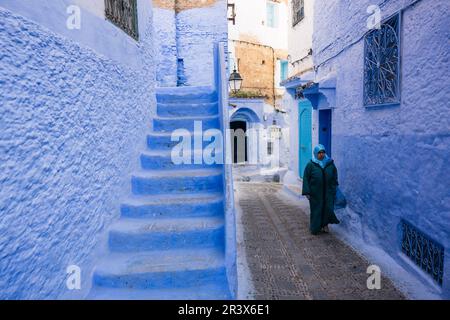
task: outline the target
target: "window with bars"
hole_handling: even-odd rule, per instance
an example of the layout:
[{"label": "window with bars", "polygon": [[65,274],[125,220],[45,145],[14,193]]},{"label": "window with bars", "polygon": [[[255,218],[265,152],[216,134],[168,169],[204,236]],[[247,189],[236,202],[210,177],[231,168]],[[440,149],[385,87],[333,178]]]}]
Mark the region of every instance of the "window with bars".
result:
[{"label": "window with bars", "polygon": [[138,26],[137,9],[137,0],[105,0],[105,12],[106,18],[120,28],[125,32],[136,40],[140,39],[139,38]]},{"label": "window with bars", "polygon": [[401,15],[397,14],[382,23],[380,29],[375,29],[371,31],[365,36],[364,63],[364,106],[375,106],[396,104],[400,103],[400,45]]},{"label": "window with bars", "polygon": [[304,19],[305,15],[304,0],[292,0],[292,15],[293,15],[292,19],[293,23],[292,21],[293,26],[297,25],[298,23]]},{"label": "window with bars", "polygon": [[443,246],[433,240],[408,222],[402,220],[401,223],[402,233],[401,248],[403,253],[407,256],[417,265],[431,276],[438,284],[442,286],[443,278],[444,256],[444,250]]},{"label": "window with bars", "polygon": [[236,23],[236,19],[235,4],[233,3],[227,5],[228,11],[227,16],[228,16],[227,20],[233,22],[233,25],[237,24]]}]

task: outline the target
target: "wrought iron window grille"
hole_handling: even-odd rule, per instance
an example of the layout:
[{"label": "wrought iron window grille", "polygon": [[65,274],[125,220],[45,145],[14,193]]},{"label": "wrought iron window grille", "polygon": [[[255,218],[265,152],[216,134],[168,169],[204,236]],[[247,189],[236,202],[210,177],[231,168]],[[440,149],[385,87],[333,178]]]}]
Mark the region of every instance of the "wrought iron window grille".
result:
[{"label": "wrought iron window grille", "polygon": [[109,20],[118,27],[133,38],[138,41],[139,39],[138,23],[137,6],[137,0],[105,0],[105,15],[107,20]]},{"label": "wrought iron window grille", "polygon": [[429,237],[409,223],[403,220],[401,222],[402,235],[401,248],[403,253],[417,265],[428,274],[441,286],[443,282],[444,252],[444,247]]},{"label": "wrought iron window grille", "polygon": [[398,104],[400,103],[400,80],[401,66],[400,62],[401,42],[401,14],[399,13],[382,22],[380,29],[375,29],[369,32],[364,38],[364,100],[363,102],[365,107]]},{"label": "wrought iron window grille", "polygon": [[298,100],[304,99],[304,95],[303,92],[304,88],[301,86],[300,86],[296,88],[295,93],[295,99]]},{"label": "wrought iron window grille", "polygon": [[294,26],[304,19],[305,15],[304,2],[304,0],[292,0],[292,25]]}]

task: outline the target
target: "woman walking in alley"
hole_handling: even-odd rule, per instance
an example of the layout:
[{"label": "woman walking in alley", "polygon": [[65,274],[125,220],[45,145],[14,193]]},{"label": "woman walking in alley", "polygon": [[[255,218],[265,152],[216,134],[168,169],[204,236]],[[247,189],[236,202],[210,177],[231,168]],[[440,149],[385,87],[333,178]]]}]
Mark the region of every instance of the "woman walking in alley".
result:
[{"label": "woman walking in alley", "polygon": [[322,231],[328,233],[328,224],[338,224],[339,222],[334,212],[334,203],[338,182],[337,169],[333,161],[326,153],[324,146],[319,144],[314,149],[314,157],[306,166],[303,177],[303,187],[302,194],[306,196],[310,203],[310,230],[312,234],[317,235]]}]

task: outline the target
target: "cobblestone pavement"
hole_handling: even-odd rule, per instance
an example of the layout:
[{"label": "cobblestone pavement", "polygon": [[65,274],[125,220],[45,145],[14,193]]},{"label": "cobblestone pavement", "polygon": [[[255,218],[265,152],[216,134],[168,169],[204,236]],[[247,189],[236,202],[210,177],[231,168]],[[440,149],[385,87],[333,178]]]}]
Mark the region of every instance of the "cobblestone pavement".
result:
[{"label": "cobblestone pavement", "polygon": [[366,272],[367,268],[371,264],[346,245],[331,234],[311,235],[309,231],[309,216],[298,205],[281,194],[281,185],[270,183],[256,183],[234,182],[237,190],[235,197],[242,211],[241,218],[243,233],[243,243],[248,267],[253,279],[253,292],[248,293],[255,299],[267,300],[288,299],[404,299],[403,295],[393,286],[389,279],[382,277],[380,290],[369,290],[366,283],[369,276]]}]

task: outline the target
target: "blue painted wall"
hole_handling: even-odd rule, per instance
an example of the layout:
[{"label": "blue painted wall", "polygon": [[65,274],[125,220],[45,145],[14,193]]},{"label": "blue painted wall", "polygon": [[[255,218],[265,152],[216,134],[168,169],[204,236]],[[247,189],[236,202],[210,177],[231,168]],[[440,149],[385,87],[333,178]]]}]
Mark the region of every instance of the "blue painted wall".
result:
[{"label": "blue painted wall", "polygon": [[[69,31],[65,27],[67,1],[44,0],[31,6],[24,1],[0,1],[0,41],[2,45],[0,60],[0,299],[36,299],[81,298],[88,292],[91,280],[91,272],[101,245],[106,243],[106,230],[119,215],[120,194],[129,194],[129,173],[138,168],[139,155],[144,146],[154,108],[154,72],[150,2],[140,2],[140,18],[140,42],[136,43],[110,23],[83,11],[83,22],[81,31]],[[80,291],[68,291],[66,287],[66,268],[73,263],[81,267],[82,287]],[[54,8],[51,15],[46,8]],[[14,11],[3,9],[3,4]]]},{"label": "blue painted wall", "polygon": [[[446,298],[450,298],[450,194],[449,190],[450,172],[446,166],[450,155],[450,126],[449,53],[448,40],[450,36],[449,23],[450,2],[443,0],[422,0],[411,6],[407,6],[414,1],[357,1],[315,0],[314,62],[318,65],[317,78],[321,78],[332,72],[337,74],[336,107],[333,111],[333,154],[339,171],[340,183],[354,215],[342,217],[343,226],[351,231],[356,226],[362,237],[367,243],[383,249],[414,276],[435,292]],[[374,109],[363,108],[363,41],[357,39],[366,32],[367,6],[377,3],[381,5],[383,19],[403,8],[402,45],[402,72],[401,87],[402,101],[399,106]],[[446,247],[444,284],[441,289],[428,282],[428,276],[406,262],[400,253],[400,219],[405,219]]]},{"label": "blue painted wall", "polygon": [[155,58],[157,67],[156,80],[159,87],[171,87],[177,85],[177,55],[176,32],[176,19],[175,10],[171,9],[153,7],[154,24]]},{"label": "blue painted wall", "polygon": [[[228,37],[227,22],[226,16],[227,12],[227,1],[223,0],[218,0],[212,5],[183,10],[175,14],[175,11],[170,9],[154,8],[155,19],[155,23],[154,27],[155,31],[156,57],[158,67],[157,78],[157,84],[162,87],[167,86],[177,86],[177,74],[183,76],[183,85],[196,86],[214,86],[214,44],[218,42],[226,42]],[[177,63],[178,59],[182,59],[183,70],[177,70]]]},{"label": "blue painted wall", "polygon": [[177,33],[178,57],[184,60],[185,73],[187,85],[194,86],[214,86],[214,43],[219,42],[226,42],[228,38],[227,22],[226,18],[227,10],[227,1],[223,0],[217,0],[215,5],[181,11],[177,16]]}]

